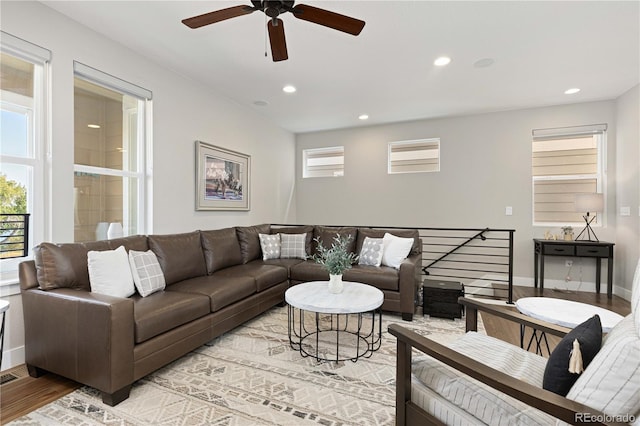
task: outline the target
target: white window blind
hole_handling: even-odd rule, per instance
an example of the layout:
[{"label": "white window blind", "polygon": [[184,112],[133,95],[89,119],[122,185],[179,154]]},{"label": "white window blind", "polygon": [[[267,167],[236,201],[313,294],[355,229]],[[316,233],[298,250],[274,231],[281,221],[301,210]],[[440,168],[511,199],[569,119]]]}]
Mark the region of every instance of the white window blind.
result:
[{"label": "white window blind", "polygon": [[440,170],[440,140],[437,138],[428,139],[391,142],[388,149],[388,174],[403,173],[436,172]]},{"label": "white window blind", "polygon": [[542,129],[533,131],[532,151],[533,211],[534,224],[551,226],[581,224],[583,212],[576,211],[575,198],[577,194],[602,192],[604,171],[603,148],[606,125],[593,125],[556,129]]},{"label": "white window blind", "polygon": [[344,175],[344,146],[338,146],[336,147],[308,149],[303,151],[303,178],[320,177],[338,177]]}]

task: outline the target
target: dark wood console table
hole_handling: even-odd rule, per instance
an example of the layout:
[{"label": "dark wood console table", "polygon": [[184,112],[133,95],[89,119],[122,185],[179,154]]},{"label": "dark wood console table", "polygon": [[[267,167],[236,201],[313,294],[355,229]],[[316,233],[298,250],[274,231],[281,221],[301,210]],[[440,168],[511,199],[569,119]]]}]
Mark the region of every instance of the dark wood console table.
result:
[{"label": "dark wood console table", "polygon": [[613,255],[614,243],[590,241],[576,241],[554,240],[534,239],[534,285],[536,289],[540,283],[540,289],[544,290],[544,260],[545,256],[581,257],[596,258],[596,293],[600,293],[601,281],[601,259],[607,259],[607,297],[612,299],[613,277]]}]

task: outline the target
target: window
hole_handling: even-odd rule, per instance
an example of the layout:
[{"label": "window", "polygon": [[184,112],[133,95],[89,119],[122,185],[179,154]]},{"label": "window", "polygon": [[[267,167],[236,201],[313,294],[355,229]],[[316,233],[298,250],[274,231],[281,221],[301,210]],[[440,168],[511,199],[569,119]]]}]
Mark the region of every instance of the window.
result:
[{"label": "window", "polygon": [[[575,211],[575,198],[578,193],[603,193],[605,138],[607,125],[582,126],[558,129],[533,130],[532,155],[533,208],[533,225],[555,226],[570,225],[582,225],[584,212]],[[601,220],[597,217],[593,224],[601,224]]]},{"label": "window", "polygon": [[124,236],[146,233],[146,196],[147,192],[146,133],[147,114],[151,96],[149,91],[77,62],[74,65],[75,76],[74,85],[74,205],[75,242],[82,242],[106,239],[109,225],[113,223],[121,224]]},{"label": "window", "polygon": [[440,170],[440,138],[431,138],[431,139],[391,142],[388,148],[388,174],[405,173],[436,172]]},{"label": "window", "polygon": [[[44,187],[46,136],[46,104],[48,65],[51,55],[49,51],[1,31],[0,44],[0,197],[1,201],[0,214],[30,214],[28,236],[27,256],[31,256],[30,249],[44,239],[47,212]],[[8,250],[0,256],[0,284],[14,284],[17,279],[17,264],[24,259],[21,253]],[[11,246],[11,242],[21,239],[16,236],[21,231],[4,229],[4,225],[14,229],[14,224],[3,224],[3,229],[0,233],[0,241],[3,251]],[[3,216],[3,220],[14,221],[16,217]]]},{"label": "window", "polygon": [[303,151],[303,178],[318,177],[338,177],[344,175],[344,146],[337,147],[308,149]]}]

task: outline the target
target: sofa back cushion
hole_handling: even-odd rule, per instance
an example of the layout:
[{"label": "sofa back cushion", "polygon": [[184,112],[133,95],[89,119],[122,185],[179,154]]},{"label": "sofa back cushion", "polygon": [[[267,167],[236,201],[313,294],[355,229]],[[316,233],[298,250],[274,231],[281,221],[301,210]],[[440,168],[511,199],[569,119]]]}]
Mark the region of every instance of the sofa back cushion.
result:
[{"label": "sofa back cushion", "polygon": [[262,258],[262,255],[259,234],[270,234],[270,224],[262,224],[262,225],[242,227],[236,227],[237,238],[239,243],[242,256],[242,263],[247,263],[253,260]]},{"label": "sofa back cushion", "polygon": [[201,243],[200,230],[188,233],[165,235],[150,235],[148,238],[149,248],[155,253],[164,274],[167,286],[174,283],[187,279],[207,275],[207,270]]},{"label": "sofa back cushion", "polygon": [[330,248],[334,241],[334,238],[338,235],[344,238],[350,236],[351,239],[347,247],[348,251],[356,254],[357,228],[353,227],[340,227],[316,226],[314,230],[314,238],[313,236],[314,243],[312,249],[312,255],[316,254],[317,246],[316,239],[319,239],[324,247]]},{"label": "sofa back cushion", "polygon": [[226,228],[218,230],[201,231],[201,240],[207,268],[207,273],[211,274],[216,271],[227,267],[242,264],[243,260],[235,228]]},{"label": "sofa back cushion", "polygon": [[362,228],[358,228],[358,232],[356,244],[356,253],[360,253],[366,237],[375,238],[384,238],[385,232],[401,238],[413,238],[414,242],[409,255],[421,254],[422,250],[418,229],[382,229]]},{"label": "sofa back cushion", "polygon": [[36,270],[39,288],[43,290],[52,290],[58,288],[66,288],[81,289],[90,291],[87,256],[88,250],[83,244],[76,243],[66,244],[54,244],[45,242],[34,248]]}]

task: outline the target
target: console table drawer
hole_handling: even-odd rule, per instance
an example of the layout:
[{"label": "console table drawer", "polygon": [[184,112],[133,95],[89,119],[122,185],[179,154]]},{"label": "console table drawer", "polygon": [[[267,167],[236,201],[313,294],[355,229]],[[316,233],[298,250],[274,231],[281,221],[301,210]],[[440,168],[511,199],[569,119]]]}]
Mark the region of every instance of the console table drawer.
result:
[{"label": "console table drawer", "polygon": [[575,246],[571,245],[546,244],[544,247],[544,254],[547,255],[572,256],[575,256]]},{"label": "console table drawer", "polygon": [[587,245],[583,246],[576,246],[576,255],[584,257],[609,257],[610,251],[610,247],[606,246],[590,246]]}]

